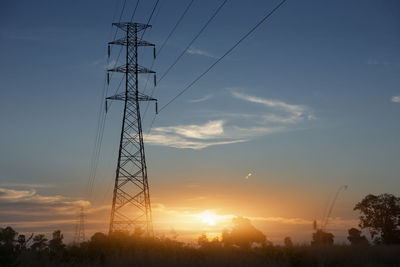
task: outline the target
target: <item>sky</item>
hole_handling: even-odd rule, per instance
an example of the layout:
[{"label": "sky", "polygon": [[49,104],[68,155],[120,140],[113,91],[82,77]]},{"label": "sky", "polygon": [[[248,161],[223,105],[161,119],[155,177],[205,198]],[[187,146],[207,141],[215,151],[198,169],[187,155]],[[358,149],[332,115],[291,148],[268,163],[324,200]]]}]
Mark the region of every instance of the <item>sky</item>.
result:
[{"label": "sky", "polygon": [[[345,242],[348,228],[357,226],[359,214],[352,208],[367,194],[389,193],[399,195],[400,174],[400,86],[400,5],[398,1],[343,1],[289,0],[252,34],[192,87],[159,113],[149,134],[149,128],[154,115],[154,105],[150,104],[143,118],[146,156],[155,229],[156,233],[167,234],[170,229],[175,229],[182,240],[193,240],[202,233],[217,235],[226,227],[234,216],[246,216],[274,242],[279,244],[288,235],[297,243],[310,242],[314,218],[320,221],[339,186],[348,185],[348,189],[340,193],[327,228],[335,234],[337,242]],[[71,239],[80,205],[85,206],[87,214],[87,236],[99,230],[107,232],[122,116],[122,103],[113,103],[107,115],[93,194],[88,194],[86,190],[100,109],[104,108],[102,95],[106,68],[115,64],[119,47],[112,48],[111,58],[107,60],[107,43],[120,35],[110,24],[119,20],[124,1],[44,1],[5,0],[0,2],[0,71],[1,75],[0,124],[0,186],[1,226],[10,225],[20,232],[50,232],[59,228]],[[158,84],[153,93],[161,108],[221,56],[280,1],[247,1],[229,0],[178,62]],[[159,79],[223,1],[194,1],[188,12],[157,56],[153,67]],[[160,0],[144,38],[160,47],[190,1]],[[141,1],[133,21],[146,23],[155,1]],[[139,53],[140,64],[149,68],[152,64],[152,49],[141,49]],[[137,2],[133,0],[127,0],[121,21],[129,21]],[[117,89],[121,76],[114,74],[106,95],[112,95]],[[147,76],[138,80],[142,92],[145,87]],[[147,86],[145,92],[150,94],[154,87]]]}]

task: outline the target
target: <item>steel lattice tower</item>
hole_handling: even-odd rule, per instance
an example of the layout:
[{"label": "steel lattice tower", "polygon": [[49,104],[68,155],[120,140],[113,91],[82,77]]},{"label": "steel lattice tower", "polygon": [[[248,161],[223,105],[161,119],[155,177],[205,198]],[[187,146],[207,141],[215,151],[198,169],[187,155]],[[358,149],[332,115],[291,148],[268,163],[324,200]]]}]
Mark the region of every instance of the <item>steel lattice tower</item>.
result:
[{"label": "steel lattice tower", "polygon": [[81,243],[85,241],[85,220],[86,216],[84,212],[84,208],[82,206],[80,212],[81,213],[79,213],[76,226],[75,231],[74,243]]},{"label": "steel lattice tower", "polygon": [[[117,72],[124,73],[125,77],[125,92],[106,98],[106,100],[120,100],[124,102],[123,116],[118,158],[112,204],[109,232],[118,231],[131,231],[138,226],[148,235],[153,236],[152,217],[148,181],[143,139],[139,101],[155,101],[157,100],[139,92],[138,79],[138,74],[153,73],[155,78],[155,72],[139,65],[138,62],[138,47],[143,46],[150,46],[154,48],[154,58],[155,56],[155,45],[138,38],[138,33],[146,29],[151,27],[151,25],[128,22],[125,23],[113,23],[112,25],[117,27],[123,31],[125,36],[120,39],[109,42],[109,45],[120,45],[126,47],[126,55],[125,64],[108,70],[108,72]],[[110,46],[107,54],[110,56]],[[109,83],[109,77],[107,72],[107,79]]]}]

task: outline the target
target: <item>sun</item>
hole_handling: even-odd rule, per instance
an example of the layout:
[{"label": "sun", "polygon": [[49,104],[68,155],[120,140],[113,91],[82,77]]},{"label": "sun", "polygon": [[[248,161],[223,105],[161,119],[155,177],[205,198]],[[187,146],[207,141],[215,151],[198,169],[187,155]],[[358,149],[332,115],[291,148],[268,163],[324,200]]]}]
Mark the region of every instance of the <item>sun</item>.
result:
[{"label": "sun", "polygon": [[219,216],[214,213],[207,210],[202,213],[198,214],[198,216],[197,217],[201,219],[204,224],[206,224],[210,226],[215,226]]}]

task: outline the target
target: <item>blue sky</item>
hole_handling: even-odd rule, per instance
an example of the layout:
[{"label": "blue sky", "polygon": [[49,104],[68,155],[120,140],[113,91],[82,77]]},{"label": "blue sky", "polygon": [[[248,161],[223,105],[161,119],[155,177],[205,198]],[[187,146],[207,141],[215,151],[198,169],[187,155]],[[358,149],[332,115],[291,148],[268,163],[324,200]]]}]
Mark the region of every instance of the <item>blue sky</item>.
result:
[{"label": "blue sky", "polygon": [[[322,214],[327,199],[342,183],[350,186],[335,209],[335,216],[351,220],[358,216],[351,209],[366,193],[397,193],[399,188],[400,128],[399,120],[400,110],[400,52],[400,4],[396,1],[292,1],[288,2],[208,74],[158,115],[146,146],[151,191],[154,202],[178,206],[186,195],[202,197],[207,196],[209,208],[225,207],[221,213],[267,216],[299,217],[311,219]],[[122,1],[3,1],[0,5],[0,67],[1,79],[0,122],[2,126],[0,133],[0,187],[10,190],[32,190],[43,196],[61,196],[75,201],[86,199],[84,187],[87,183],[106,65],[107,42],[112,40],[114,33],[110,22],[118,19]],[[157,87],[155,95],[161,107],[211,64],[279,2],[230,0],[190,49]],[[121,105],[115,102],[107,116],[99,167],[92,206],[110,203],[121,119]],[[160,77],[207,20],[222,1],[195,1],[189,11],[156,60],[153,68]],[[146,33],[145,39],[160,46],[189,1],[161,1],[152,21],[153,28]],[[134,21],[146,22],[154,1],[140,1]],[[254,206],[254,201],[270,203],[277,208],[246,213],[246,206]],[[142,51],[141,64],[150,67],[152,53],[151,49]],[[135,2],[128,0],[122,21],[130,18]],[[146,131],[154,113],[154,108],[151,104],[143,123]],[[120,77],[114,75],[108,94],[113,92]],[[201,189],[192,192],[181,186],[194,184]],[[296,214],[296,200],[303,204],[302,214]],[[200,200],[192,206],[207,209]],[[241,205],[229,199],[236,198],[239,191]],[[254,173],[247,182],[243,179],[248,173]],[[118,52],[116,47],[112,54],[112,61]]]}]

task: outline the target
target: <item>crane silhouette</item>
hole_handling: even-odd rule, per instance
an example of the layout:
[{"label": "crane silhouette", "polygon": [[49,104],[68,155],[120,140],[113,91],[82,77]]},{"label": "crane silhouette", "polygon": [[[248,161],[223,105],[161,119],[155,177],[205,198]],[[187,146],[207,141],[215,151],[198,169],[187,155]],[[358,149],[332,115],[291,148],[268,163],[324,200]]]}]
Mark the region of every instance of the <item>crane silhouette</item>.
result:
[{"label": "crane silhouette", "polygon": [[[332,201],[327,214],[322,218],[321,223],[320,230],[324,231],[329,222],[329,220],[338,197],[341,192],[342,191],[347,189],[348,187],[347,185],[343,185],[339,187]],[[318,229],[318,225],[316,220],[314,220],[313,225],[314,230],[316,230]]]}]

